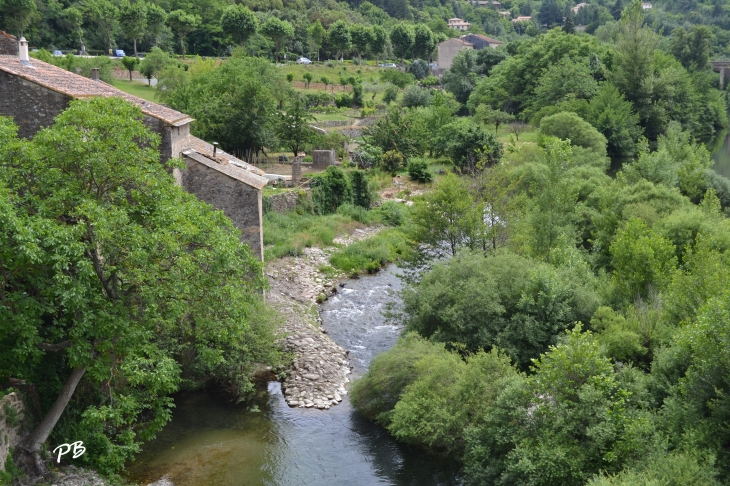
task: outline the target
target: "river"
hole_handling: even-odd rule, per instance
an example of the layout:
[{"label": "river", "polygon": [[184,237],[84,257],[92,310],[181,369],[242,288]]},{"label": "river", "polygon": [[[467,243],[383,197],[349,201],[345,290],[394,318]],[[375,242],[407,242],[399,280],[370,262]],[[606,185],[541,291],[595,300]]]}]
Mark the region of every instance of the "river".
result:
[{"label": "river", "polygon": [[724,132],[713,141],[707,148],[711,151],[714,162],[713,169],[720,175],[730,178],[730,132]]},{"label": "river", "polygon": [[[145,445],[137,460],[128,466],[129,478],[144,484],[168,476],[176,486],[340,485],[357,486],[383,485],[404,486],[455,486],[461,484],[457,466],[395,442],[385,430],[360,417],[352,408],[346,396],[342,403],[326,411],[290,407],[285,403],[279,382],[270,382],[266,391],[250,407],[236,406],[210,393],[193,392],[176,395],[173,419],[155,440]],[[400,329],[385,322],[382,312],[386,303],[397,298],[392,292],[401,288],[396,267],[392,266],[375,275],[347,281],[337,294],[321,306],[323,325],[332,339],[348,350],[354,376],[364,373],[373,356],[390,348],[400,335]]]}]

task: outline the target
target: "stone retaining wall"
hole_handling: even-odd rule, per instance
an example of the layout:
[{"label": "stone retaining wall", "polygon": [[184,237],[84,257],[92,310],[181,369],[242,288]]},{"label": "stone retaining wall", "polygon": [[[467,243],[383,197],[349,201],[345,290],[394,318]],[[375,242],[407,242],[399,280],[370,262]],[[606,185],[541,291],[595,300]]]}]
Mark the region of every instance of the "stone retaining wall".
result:
[{"label": "stone retaining wall", "polygon": [[23,420],[24,406],[18,394],[13,392],[0,399],[0,471],[5,471],[5,463],[11,448],[16,447],[20,442],[22,438]]},{"label": "stone retaining wall", "polygon": [[269,202],[267,205],[267,211],[270,211],[280,213],[285,213],[294,210],[299,200],[299,191],[295,190],[266,197]]}]

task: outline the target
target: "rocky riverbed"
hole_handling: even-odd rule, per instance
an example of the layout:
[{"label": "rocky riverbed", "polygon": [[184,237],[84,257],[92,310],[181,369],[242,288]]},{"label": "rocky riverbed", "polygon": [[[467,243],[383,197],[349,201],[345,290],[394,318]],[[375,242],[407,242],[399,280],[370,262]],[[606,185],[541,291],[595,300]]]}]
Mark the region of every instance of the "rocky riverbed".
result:
[{"label": "rocky riverbed", "polygon": [[[327,336],[322,329],[316,302],[337,292],[337,281],[346,276],[342,274],[322,273],[320,269],[329,265],[329,258],[336,248],[306,248],[301,256],[284,258],[270,262],[265,269],[271,285],[266,299],[281,313],[285,320],[282,330],[285,342],[285,349],[293,354],[293,365],[286,373],[282,386],[286,402],[293,407],[317,408],[326,410],[340,402],[345,394],[351,368],[346,351]],[[350,235],[335,239],[335,243],[345,245],[368,238],[380,231],[380,227],[358,228]]]}]

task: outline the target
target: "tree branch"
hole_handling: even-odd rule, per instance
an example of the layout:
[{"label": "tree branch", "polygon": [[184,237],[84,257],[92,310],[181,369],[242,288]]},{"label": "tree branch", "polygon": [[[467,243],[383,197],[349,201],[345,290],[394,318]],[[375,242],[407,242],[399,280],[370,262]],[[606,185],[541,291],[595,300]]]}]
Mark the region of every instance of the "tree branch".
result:
[{"label": "tree branch", "polygon": [[36,344],[36,348],[37,347],[42,350],[47,351],[55,352],[60,351],[69,347],[73,344],[69,341],[64,341],[56,344],[53,344],[42,342]]}]

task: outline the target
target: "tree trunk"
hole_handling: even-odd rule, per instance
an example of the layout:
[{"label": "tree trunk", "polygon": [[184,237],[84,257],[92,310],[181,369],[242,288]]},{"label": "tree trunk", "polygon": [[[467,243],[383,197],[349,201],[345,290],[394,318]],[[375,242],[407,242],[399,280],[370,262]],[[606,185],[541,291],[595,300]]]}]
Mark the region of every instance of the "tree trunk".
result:
[{"label": "tree trunk", "polygon": [[39,454],[40,449],[47,439],[65,409],[79,382],[85,373],[86,367],[79,367],[73,369],[66,381],[62,390],[54,403],[43,419],[18,447],[19,456],[19,460],[28,466],[34,469],[37,474],[42,475],[46,475],[46,469]]},{"label": "tree trunk", "polygon": [[180,36],[181,49],[182,53],[183,59],[185,59],[185,50],[183,36]]},{"label": "tree trunk", "polygon": [[132,70],[129,70],[129,77],[131,83],[133,79],[132,78]]},{"label": "tree trunk", "polygon": [[136,38],[133,39],[134,51],[134,56],[137,57],[137,51]]}]

